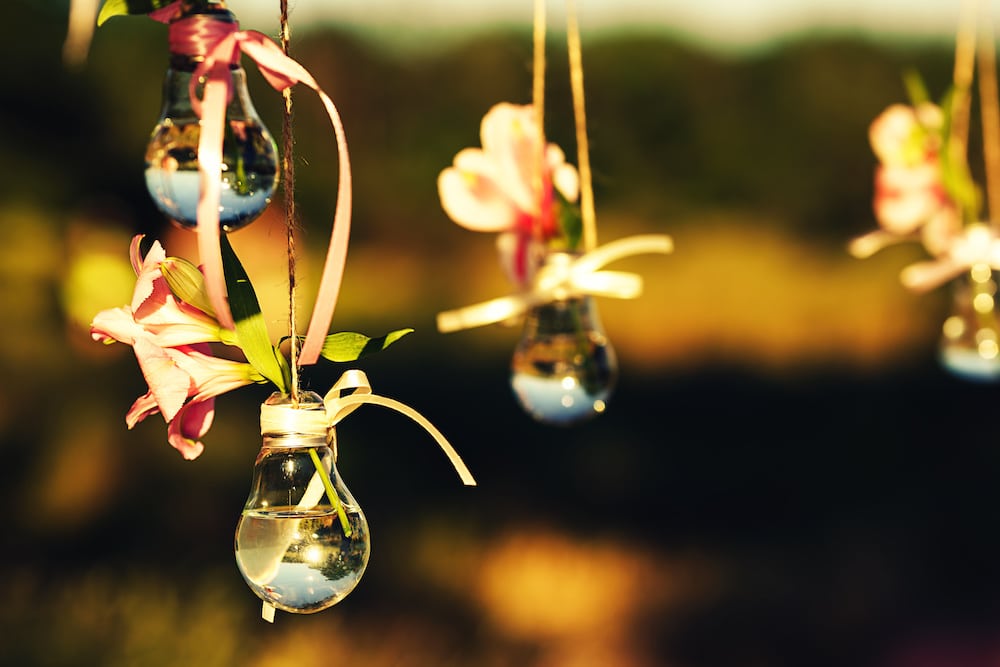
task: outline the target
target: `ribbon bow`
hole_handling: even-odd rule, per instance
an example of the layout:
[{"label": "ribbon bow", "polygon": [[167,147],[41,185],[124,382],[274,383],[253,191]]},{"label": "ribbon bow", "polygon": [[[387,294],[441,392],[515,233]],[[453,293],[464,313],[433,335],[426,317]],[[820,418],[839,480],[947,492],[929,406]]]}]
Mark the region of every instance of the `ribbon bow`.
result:
[{"label": "ribbon bow", "polygon": [[977,223],[966,227],[960,235],[954,238],[946,251],[935,259],[914,263],[904,269],[900,276],[902,284],[913,291],[924,292],[937,287],[980,265],[985,265],[994,270],[1000,270],[1000,237],[990,224]]},{"label": "ribbon bow", "polygon": [[285,407],[261,405],[261,434],[272,432],[295,432],[320,435],[333,428],[351,413],[363,404],[375,404],[392,409],[408,417],[419,425],[433,437],[446,455],[465,485],[476,486],[476,481],[457,452],[439,430],[417,411],[399,401],[375,394],[365,373],[356,368],[344,372],[323,398],[324,410],[290,410]]},{"label": "ribbon bow", "polygon": [[[244,53],[257,63],[264,78],[279,92],[297,83],[304,83],[318,94],[328,114],[336,136],[339,159],[337,201],[332,233],[313,313],[298,361],[301,366],[316,363],[329,329],[340,288],[346,257],[351,221],[351,173],[345,133],[339,113],[332,101],[303,66],[289,57],[267,35],[254,31],[240,31],[238,24],[203,15],[195,15],[175,20],[180,3],[176,2],[149,15],[155,20],[170,24],[170,44],[173,52],[203,57],[193,74],[190,92],[193,108],[202,120],[198,151],[200,188],[197,216],[198,247],[206,278],[207,292],[220,323],[227,328],[235,327],[227,301],[219,238],[219,207],[221,196],[221,173],[225,110],[232,93],[230,69]],[[197,97],[197,85],[204,83],[202,98]]]},{"label": "ribbon bow", "polygon": [[445,333],[501,322],[520,315],[536,305],[581,295],[602,296],[625,299],[637,298],[642,292],[642,277],[632,273],[598,270],[605,265],[628,256],[647,253],[670,254],[673,249],[672,238],[666,235],[637,235],[608,243],[577,257],[566,253],[553,253],[536,275],[532,287],[524,293],[506,296],[454,310],[439,313],[437,317],[438,331]]},{"label": "ribbon bow", "polygon": [[470,486],[476,486],[475,479],[456,451],[439,430],[422,415],[412,408],[398,401],[374,393],[365,373],[357,369],[351,369],[344,372],[324,397],[327,427],[332,428],[363,404],[375,404],[394,410],[408,417],[419,425],[432,436],[448,458],[464,484]]}]

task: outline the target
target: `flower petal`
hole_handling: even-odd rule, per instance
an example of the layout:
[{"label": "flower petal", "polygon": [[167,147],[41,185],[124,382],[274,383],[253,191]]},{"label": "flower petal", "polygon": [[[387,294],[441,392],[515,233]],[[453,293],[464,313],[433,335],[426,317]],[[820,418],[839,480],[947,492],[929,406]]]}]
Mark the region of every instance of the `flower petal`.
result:
[{"label": "flower petal", "polygon": [[135,425],[151,415],[160,412],[156,400],[151,393],[147,392],[146,394],[138,398],[133,404],[126,416],[126,422],[128,429],[132,429]]},{"label": "flower petal", "polygon": [[201,439],[209,430],[214,418],[214,398],[207,398],[203,400],[193,400],[182,408],[168,426],[168,441],[186,460],[192,460],[200,456],[204,449]]},{"label": "flower petal", "polygon": [[102,311],[95,316],[91,324],[91,333],[93,340],[101,342],[109,342],[116,341],[132,345],[136,338],[144,334],[143,328],[135,323],[133,316],[129,309],[125,308],[115,308]]},{"label": "flower petal", "polygon": [[165,252],[159,241],[155,241],[145,256],[142,260],[141,266],[137,264],[138,256],[138,244],[134,239],[131,250],[133,267],[138,267],[137,273],[138,275],[136,285],[133,293],[132,308],[133,312],[138,312],[144,301],[154,293],[154,281],[158,279],[163,280],[158,266],[165,258]]},{"label": "flower petal", "polygon": [[517,219],[517,211],[502,191],[484,174],[452,167],[442,171],[438,179],[438,188],[442,206],[448,216],[458,224],[475,231],[503,231],[513,227]]},{"label": "flower petal", "polygon": [[539,173],[544,166],[537,163],[543,157],[540,152],[540,143],[543,137],[536,121],[533,107],[529,105],[515,105],[508,103],[498,103],[483,118],[480,132],[483,149],[496,166],[497,185],[514,203],[520,210],[537,216],[539,208],[537,189],[540,180],[544,180],[545,174]]},{"label": "flower petal", "polygon": [[255,369],[248,363],[215,357],[207,353],[207,346],[197,345],[177,348],[169,348],[164,351],[191,381],[191,394],[196,400],[219,395],[247,385],[262,379]]},{"label": "flower petal", "polygon": [[171,421],[183,405],[185,400],[192,394],[192,377],[177,365],[167,350],[143,339],[137,339],[133,347],[140,367],[149,387],[149,392],[154,398],[166,421]]}]

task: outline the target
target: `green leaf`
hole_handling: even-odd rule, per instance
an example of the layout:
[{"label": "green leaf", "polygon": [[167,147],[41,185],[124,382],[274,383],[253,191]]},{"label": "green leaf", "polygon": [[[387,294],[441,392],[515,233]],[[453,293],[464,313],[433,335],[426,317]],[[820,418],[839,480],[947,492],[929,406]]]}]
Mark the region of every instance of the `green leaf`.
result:
[{"label": "green leaf", "polygon": [[930,97],[925,84],[919,72],[914,69],[907,69],[903,75],[903,82],[912,106],[915,107],[925,103],[930,102]]},{"label": "green leaf", "polygon": [[131,15],[146,14],[169,5],[174,0],[106,0],[99,13],[96,25],[100,26],[112,17],[123,15]]},{"label": "green leaf", "polygon": [[287,394],[289,390],[282,367],[277,358],[277,352],[270,341],[266,326],[257,297],[247,274],[229,242],[224,234],[220,238],[224,272],[229,298],[229,303],[235,324],[238,343],[250,364],[262,375],[277,386],[280,391]]},{"label": "green leaf", "polygon": [[160,265],[161,271],[171,291],[175,297],[211,316],[216,315],[208,297],[203,274],[195,265],[186,259],[174,257],[168,257]]},{"label": "green leaf", "polygon": [[338,362],[353,361],[363,356],[379,352],[406,335],[413,332],[413,328],[407,328],[394,331],[380,337],[372,338],[359,333],[347,332],[334,333],[327,336],[320,355],[331,361]]},{"label": "green leaf", "polygon": [[580,241],[582,234],[582,217],[579,208],[571,203],[557,190],[554,190],[558,197],[559,206],[558,213],[558,221],[564,238],[566,243],[566,249],[570,251],[576,250]]}]

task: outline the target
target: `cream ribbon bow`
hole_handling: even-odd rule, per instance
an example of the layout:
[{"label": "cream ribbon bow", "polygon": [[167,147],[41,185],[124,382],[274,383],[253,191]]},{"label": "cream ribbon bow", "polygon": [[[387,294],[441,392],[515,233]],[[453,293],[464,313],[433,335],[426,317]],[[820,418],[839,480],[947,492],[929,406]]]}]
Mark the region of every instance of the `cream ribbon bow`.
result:
[{"label": "cream ribbon bow", "polygon": [[647,253],[670,254],[674,243],[669,235],[637,235],[608,243],[577,257],[567,253],[553,253],[538,272],[530,289],[522,293],[498,298],[454,310],[440,312],[436,318],[439,332],[447,333],[501,322],[520,315],[536,305],[583,295],[630,299],[638,297],[642,291],[642,278],[638,275],[626,272],[598,270],[605,265],[624,257]]},{"label": "cream ribbon bow", "polygon": [[457,452],[443,435],[429,420],[412,408],[396,400],[374,394],[365,372],[357,369],[352,369],[344,372],[324,397],[326,426],[332,428],[344,418],[363,404],[375,404],[394,410],[410,418],[431,435],[448,458],[465,485],[476,486],[476,481]]},{"label": "cream ribbon bow", "polygon": [[960,275],[978,265],[984,265],[994,270],[1000,270],[1000,237],[992,226],[981,222],[967,226],[952,242],[945,253],[934,259],[911,264],[902,271],[900,277],[904,286],[918,292],[924,292],[937,287]]}]

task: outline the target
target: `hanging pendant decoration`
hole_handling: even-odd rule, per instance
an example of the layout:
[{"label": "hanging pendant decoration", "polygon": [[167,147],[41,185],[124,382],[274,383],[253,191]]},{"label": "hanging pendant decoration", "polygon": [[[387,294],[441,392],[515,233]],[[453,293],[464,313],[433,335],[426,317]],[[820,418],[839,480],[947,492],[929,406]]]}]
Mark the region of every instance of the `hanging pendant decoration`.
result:
[{"label": "hanging pendant decoration", "polygon": [[[203,35],[235,29],[237,21],[231,11],[217,6],[204,6],[182,10],[170,22],[170,65],[165,78],[163,108],[147,147],[145,177],[148,191],[159,211],[184,229],[198,228],[198,206],[201,187],[200,162],[201,118],[195,110],[197,98],[190,92],[199,85],[195,73],[211,45]],[[219,154],[219,224],[224,232],[235,231],[255,220],[269,204],[278,182],[277,150],[273,138],[254,108],[246,83],[246,73],[238,62],[230,65],[226,84],[229,100],[225,107],[222,145]]]},{"label": "hanging pendant decoration", "polygon": [[[102,9],[100,22],[116,14],[143,13],[170,25],[171,51],[180,70],[169,74],[164,116],[154,135],[146,172],[153,193],[164,194],[164,207],[183,204],[185,216],[170,216],[197,231],[202,265],[168,255],[157,240],[144,250],[143,236],[134,237],[129,253],[138,278],[130,305],[98,312],[91,325],[92,339],[109,344],[120,342],[132,347],[150,390],[134,402],[125,419],[129,428],[157,412],[167,421],[168,442],[188,460],[199,457],[214,416],[214,398],[253,383],[272,384],[278,390],[261,408],[262,445],[255,464],[251,491],[237,525],[234,547],[238,566],[250,588],[263,600],[262,617],[273,622],[275,609],[296,613],[312,613],[330,607],[353,590],[367,566],[370,550],[366,517],[336,470],[336,424],[362,404],[381,405],[406,415],[434,437],[467,486],[476,482],[449,442],[425,417],[403,403],[374,394],[363,371],[347,370],[324,398],[299,390],[299,369],[319,361],[350,362],[387,347],[413,331],[405,328],[375,338],[352,332],[328,333],[341,283],[350,229],[351,177],[345,134],[337,109],[304,68],[261,33],[242,32],[221,0],[188,0],[166,4],[161,0],[110,0]],[[268,202],[277,176],[274,144],[262,126],[249,130],[257,122],[238,67],[241,51],[256,61],[266,79],[286,96],[286,131],[291,117],[290,86],[301,81],[318,93],[336,134],[339,161],[336,215],[318,294],[306,336],[295,332],[295,260],[289,223],[289,336],[273,345],[251,281],[224,232],[249,222]],[[246,185],[248,200],[234,209],[222,192]],[[284,186],[288,217],[291,223],[294,197],[290,172]],[[286,132],[284,161],[291,162],[291,136]],[[283,40],[287,33],[287,6],[282,2]],[[197,183],[192,182],[192,159],[197,163]],[[196,200],[195,215],[190,217],[190,203]],[[227,353],[214,354],[218,346],[226,346]]]},{"label": "hanging pendant decoration", "polygon": [[518,291],[514,294],[438,314],[437,327],[442,334],[490,324],[524,320],[522,336],[513,354],[511,384],[518,403],[538,422],[570,426],[604,412],[618,374],[616,355],[601,326],[593,296],[634,299],[642,293],[642,278],[636,274],[603,270],[606,264],[637,254],[655,253],[668,254],[674,249],[671,237],[661,234],[639,235],[598,246],[583,96],[583,74],[579,34],[573,2],[567,2],[569,55],[578,153],[579,171],[566,161],[562,149],[544,139],[545,2],[535,0],[534,91],[532,105],[496,104],[483,118],[480,131],[482,147],[463,149],[439,176],[438,188],[442,206],[451,220],[473,231],[496,232],[501,264]]},{"label": "hanging pendant decoration", "polygon": [[250,589],[270,607],[293,613],[313,613],[334,605],[354,589],[366,568],[370,554],[368,523],[361,508],[341,478],[336,467],[336,440],[333,432],[327,435],[323,402],[316,393],[302,392],[297,403],[277,392],[261,406],[262,447],[255,462],[250,494],[236,528],[235,553],[238,567]]},{"label": "hanging pendant decoration", "polygon": [[[880,228],[853,240],[848,248],[852,255],[863,259],[889,245],[906,241],[920,241],[931,258],[905,267],[899,276],[904,287],[920,293],[951,284],[953,309],[944,321],[938,353],[944,369],[963,379],[989,382],[1000,381],[1000,324],[996,309],[996,271],[1000,269],[1000,164],[1000,102],[998,98],[994,43],[987,3],[980,10],[969,0],[962,4],[956,47],[953,86],[940,105],[932,102],[921,80],[911,73],[905,80],[912,105],[892,104],[873,121],[869,131],[869,141],[879,161],[875,178],[874,212]],[[983,221],[981,192],[971,176],[967,156],[970,105],[976,59],[977,42],[987,201],[990,221]]]},{"label": "hanging pendant decoration", "polygon": [[452,446],[434,426],[412,408],[391,399],[373,394],[368,378],[361,370],[347,370],[323,399],[313,392],[301,392],[296,403],[278,392],[261,406],[262,447],[255,463],[251,491],[236,529],[235,550],[238,566],[250,588],[264,601],[263,616],[272,620],[274,608],[293,613],[315,613],[336,604],[354,589],[366,568],[370,553],[368,523],[360,506],[342,480],[336,468],[337,451],[336,424],[361,405],[368,403],[388,407],[412,419],[434,437],[465,484],[475,485],[474,478]]}]

